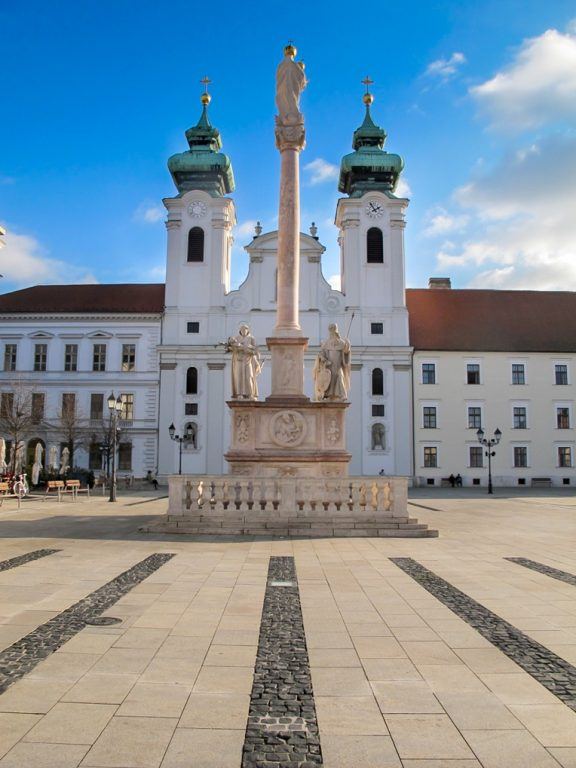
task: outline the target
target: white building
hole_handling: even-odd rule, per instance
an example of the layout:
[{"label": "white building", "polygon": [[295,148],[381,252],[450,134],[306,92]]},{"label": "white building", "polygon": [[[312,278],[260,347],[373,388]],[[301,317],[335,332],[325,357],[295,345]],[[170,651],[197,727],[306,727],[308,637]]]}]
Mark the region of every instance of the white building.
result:
[{"label": "white building", "polygon": [[[321,271],[323,247],[314,233],[301,235],[301,325],[310,342],[306,358],[307,394],[312,395],[312,364],[330,322],[336,322],[353,344],[353,373],[347,421],[347,446],[352,455],[350,473],[406,475],[423,484],[439,484],[451,474],[461,474],[464,484],[486,484],[485,458],[475,435],[480,425],[490,434],[498,426],[503,434],[493,466],[495,484],[530,484],[533,478],[548,478],[557,485],[573,482],[574,440],[573,392],[576,294],[452,290],[440,279],[424,290],[404,290],[404,213],[409,201],[393,194],[403,164],[400,158],[383,150],[386,134],[370,117],[371,96],[365,95],[366,116],[353,141],[354,151],[342,160],[339,188],[343,194],[335,213],[341,251],[342,292],[331,289]],[[250,260],[248,276],[238,290],[230,291],[232,231],[235,222],[233,166],[222,152],[219,132],[208,122],[206,94],[200,122],[186,133],[190,149],[168,160],[178,194],[165,200],[168,233],[166,285],[39,286],[0,296],[1,390],[8,408],[10,390],[16,380],[34,388],[38,428],[28,438],[29,453],[40,439],[46,448],[64,445],[55,425],[62,407],[74,407],[80,419],[94,428],[91,444],[78,449],[74,463],[98,469],[102,460],[98,427],[107,417],[106,399],[111,392],[123,395],[124,405],[119,463],[121,472],[144,477],[148,471],[164,476],[177,470],[179,446],[168,434],[170,424],[182,436],[190,424],[193,438],[183,445],[182,468],[185,473],[224,473],[229,436],[230,359],[219,343],[237,332],[240,322],[248,322],[266,358],[266,337],[272,333],[276,306],[276,232],[257,233],[246,247]],[[265,365],[259,380],[261,398],[270,392],[270,367]]]}]

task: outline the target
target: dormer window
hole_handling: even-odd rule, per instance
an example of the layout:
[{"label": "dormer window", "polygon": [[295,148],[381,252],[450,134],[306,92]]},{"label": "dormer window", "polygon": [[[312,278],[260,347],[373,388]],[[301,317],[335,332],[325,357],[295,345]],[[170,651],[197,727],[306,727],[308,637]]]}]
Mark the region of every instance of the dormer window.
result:
[{"label": "dormer window", "polygon": [[192,227],[188,234],[188,239],[187,262],[204,262],[204,230],[200,227]]}]

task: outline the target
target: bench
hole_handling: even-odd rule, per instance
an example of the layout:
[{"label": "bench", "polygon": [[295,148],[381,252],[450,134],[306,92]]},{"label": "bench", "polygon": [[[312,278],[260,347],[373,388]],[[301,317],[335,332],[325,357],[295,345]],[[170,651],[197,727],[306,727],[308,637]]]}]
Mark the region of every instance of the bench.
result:
[{"label": "bench", "polygon": [[79,493],[86,493],[89,498],[90,494],[90,490],[89,487],[81,488],[80,480],[76,479],[69,479],[71,480],[66,480],[65,484],[64,493],[71,493],[74,499],[76,499]]},{"label": "bench", "polygon": [[13,496],[10,490],[10,484],[6,481],[2,481],[0,484],[0,505],[1,507],[4,499],[5,498]]},{"label": "bench", "polygon": [[60,480],[48,480],[46,484],[46,492],[45,490],[44,500],[54,492],[57,496],[59,501],[61,501],[61,495],[65,488],[64,481]]},{"label": "bench", "polygon": [[552,481],[550,477],[532,477],[531,480],[531,487],[552,487]]}]

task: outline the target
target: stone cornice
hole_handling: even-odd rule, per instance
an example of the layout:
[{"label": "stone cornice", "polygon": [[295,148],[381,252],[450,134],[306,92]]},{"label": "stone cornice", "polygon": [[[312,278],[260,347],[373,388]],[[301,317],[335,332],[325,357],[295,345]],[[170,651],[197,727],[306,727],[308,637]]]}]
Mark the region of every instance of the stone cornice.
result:
[{"label": "stone cornice", "polygon": [[80,314],[68,313],[0,313],[0,320],[3,322],[28,322],[51,321],[58,322],[62,321],[83,322],[113,322],[117,323],[128,322],[140,322],[159,321],[163,317],[162,313],[148,313],[144,314],[130,313],[125,314],[96,312],[91,314],[87,313]]}]

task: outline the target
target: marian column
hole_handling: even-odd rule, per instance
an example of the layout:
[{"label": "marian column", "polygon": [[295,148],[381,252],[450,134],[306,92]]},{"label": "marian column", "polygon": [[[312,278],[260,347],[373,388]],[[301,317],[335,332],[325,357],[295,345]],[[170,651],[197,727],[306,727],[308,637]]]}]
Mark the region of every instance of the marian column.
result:
[{"label": "marian column", "polygon": [[[329,341],[322,345],[322,361],[316,366],[315,383],[319,401],[311,401],[304,393],[304,355],[309,340],[303,336],[299,321],[300,216],[299,183],[299,155],[305,144],[304,119],[299,106],[301,94],[307,83],[302,62],[295,62],[296,48],[288,44],[276,75],[276,101],[277,109],[275,136],[281,159],[277,268],[277,305],[276,324],[267,342],[271,355],[272,379],[271,394],[261,402],[251,390],[250,397],[236,395],[227,403],[232,411],[231,446],[225,457],[229,464],[231,474],[258,477],[302,477],[313,478],[346,477],[351,454],[346,451],[345,428],[345,413],[347,406],[346,369],[349,346],[345,349],[334,324]],[[324,499],[324,485],[315,485],[318,500]]]},{"label": "marian column", "polygon": [[304,399],[304,353],[308,341],[303,337],[299,321],[300,220],[299,177],[299,154],[305,145],[304,119],[300,107],[300,96],[307,83],[303,63],[295,61],[296,49],[290,44],[284,48],[284,58],[277,68],[276,81],[276,103],[278,111],[276,118],[276,144],[281,156],[277,268],[277,315],[274,336],[266,340],[272,356],[272,388],[271,399],[284,398]]}]

